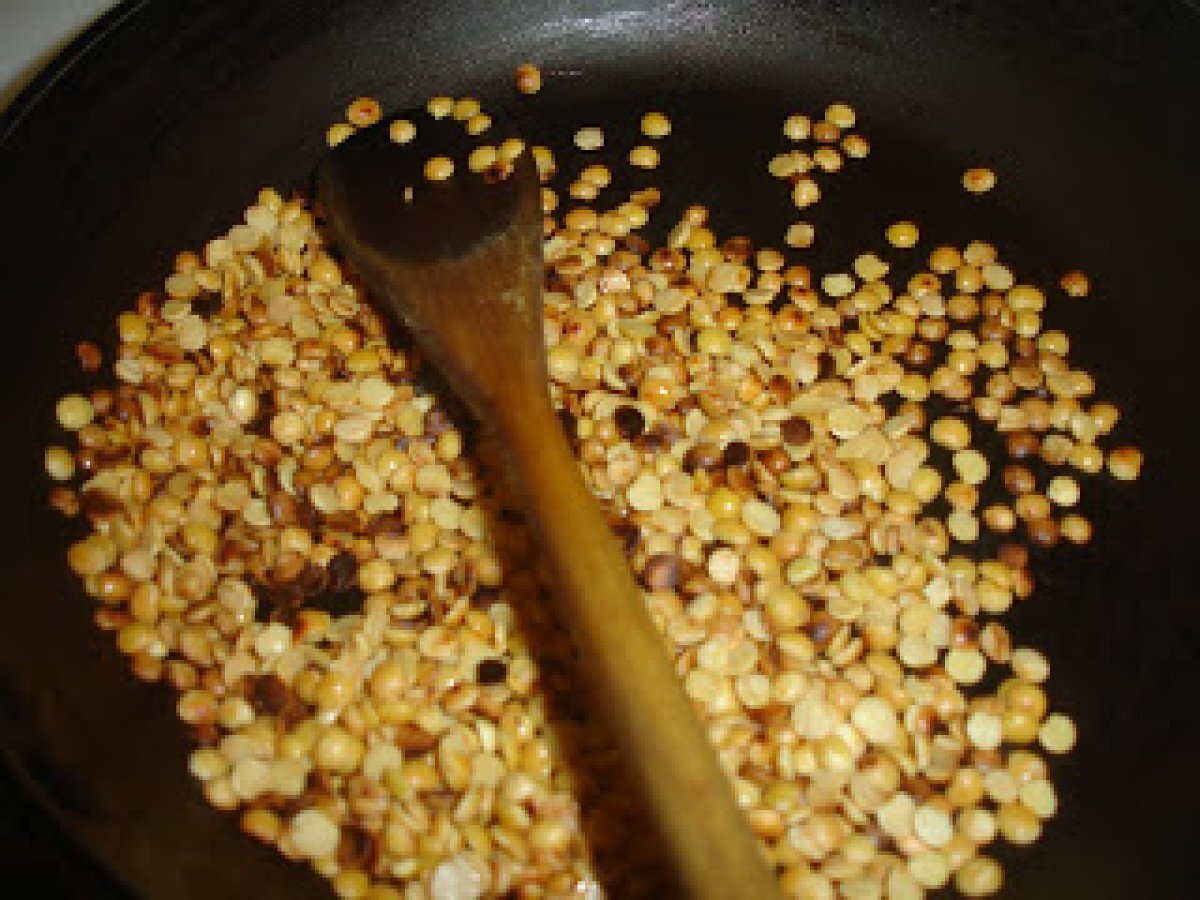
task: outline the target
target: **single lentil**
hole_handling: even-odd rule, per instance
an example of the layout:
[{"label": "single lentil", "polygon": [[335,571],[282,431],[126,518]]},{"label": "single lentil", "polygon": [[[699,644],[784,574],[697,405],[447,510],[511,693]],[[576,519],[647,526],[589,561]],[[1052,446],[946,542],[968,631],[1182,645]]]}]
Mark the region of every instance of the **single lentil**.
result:
[{"label": "single lentil", "polygon": [[641,133],[645,136],[652,139],[660,139],[670,135],[672,128],[671,121],[663,112],[652,111],[644,114],[641,119],[640,124]]},{"label": "single lentil", "polygon": [[996,186],[997,180],[996,174],[990,169],[981,167],[968,168],[962,175],[962,185],[969,193],[980,194],[989,192]]},{"label": "single lentil", "polygon": [[529,63],[524,63],[515,68],[515,82],[517,91],[526,95],[532,95],[538,93],[541,89],[543,81],[542,72],[536,65]]}]

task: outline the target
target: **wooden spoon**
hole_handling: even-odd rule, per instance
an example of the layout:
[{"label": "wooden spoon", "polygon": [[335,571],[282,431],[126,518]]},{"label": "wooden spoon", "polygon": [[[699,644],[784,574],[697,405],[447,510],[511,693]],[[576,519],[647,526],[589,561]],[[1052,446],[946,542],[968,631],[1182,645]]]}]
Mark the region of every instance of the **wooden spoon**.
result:
[{"label": "wooden spoon", "polygon": [[[366,129],[340,145],[324,159],[317,173],[318,197],[332,235],[382,307],[408,327],[451,386],[500,440],[510,475],[542,555],[553,576],[559,615],[568,626],[614,737],[658,827],[680,885],[689,897],[718,899],[778,897],[778,887],[734,798],[726,777],[674,669],[665,642],[653,626],[640,590],[597,504],[587,488],[548,396],[542,313],[542,216],[538,184],[528,152],[522,155],[508,178],[487,178],[466,171],[462,124],[447,126],[417,112],[407,117],[420,123],[417,141],[401,148],[388,140],[386,123]],[[423,177],[424,163],[435,153],[455,159],[458,172],[446,181],[432,182]]]}]

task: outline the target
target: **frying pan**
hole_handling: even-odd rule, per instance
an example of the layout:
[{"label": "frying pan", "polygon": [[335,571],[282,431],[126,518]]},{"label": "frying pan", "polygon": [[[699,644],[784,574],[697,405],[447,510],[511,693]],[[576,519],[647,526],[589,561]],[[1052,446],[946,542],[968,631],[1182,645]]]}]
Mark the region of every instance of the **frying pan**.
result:
[{"label": "frying pan", "polygon": [[[385,2],[184,2],[122,5],[96,23],[0,118],[0,194],[3,198],[4,402],[0,706],[5,764],[53,825],[29,824],[40,835],[61,830],[91,858],[79,896],[294,898],[327,895],[318,879],[238,834],[234,818],[209,810],[185,770],[186,741],[166,690],[135,684],[62,562],[73,528],[48,510],[40,454],[55,437],[52,401],[81,382],[70,348],[85,336],[112,348],[114,312],[159,279],[176,253],[228,227],[261,186],[306,177],[321,150],[323,130],[355,95],[374,94],[388,107],[409,106],[440,90],[501,97],[517,62],[537,60],[549,74],[541,115],[561,123],[561,136],[588,120],[629,134],[637,111],[662,105],[682,124],[661,177],[671,202],[708,202],[719,232],[748,228],[769,239],[787,219],[786,199],[755,176],[775,146],[782,114],[846,98],[858,108],[874,147],[870,159],[836,181],[813,217],[822,236],[810,264],[844,267],[854,249],[877,245],[886,222],[912,215],[933,240],[994,239],[1021,274],[1052,284],[1067,268],[1086,268],[1097,287],[1088,301],[1054,300],[1048,320],[1075,336],[1073,352],[1126,413],[1119,437],[1146,448],[1147,472],[1137,486],[1092,488],[1089,511],[1099,526],[1092,547],[1037,560],[1038,592],[1010,615],[1015,637],[1044,648],[1052,661],[1051,701],[1078,719],[1081,744],[1057,772],[1063,808],[1034,849],[1005,853],[1008,897],[1183,898],[1195,884],[1195,728],[1198,683],[1195,555],[1191,529],[1200,496],[1193,453],[1194,313],[1200,196],[1194,160],[1200,123],[1200,12],[1191,0],[1069,2],[672,0]],[[955,182],[971,163],[998,170],[1001,187],[985,199],[966,197]]]}]

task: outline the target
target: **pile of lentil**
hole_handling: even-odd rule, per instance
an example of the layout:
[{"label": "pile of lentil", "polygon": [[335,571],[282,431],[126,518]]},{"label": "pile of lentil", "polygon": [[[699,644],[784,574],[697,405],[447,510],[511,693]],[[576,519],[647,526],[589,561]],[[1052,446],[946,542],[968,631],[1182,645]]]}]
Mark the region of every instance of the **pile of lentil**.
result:
[{"label": "pile of lentil", "polygon": [[[1069,363],[1067,335],[1042,328],[1045,292],[1018,279],[986,242],[932,248],[920,273],[898,284],[885,257],[864,252],[847,271],[815,276],[795,255],[812,241],[812,226],[792,225],[780,251],[712,233],[704,207],[691,206],[656,250],[639,236],[661,199],[656,188],[603,204],[611,173],[598,163],[559,183],[552,151],[532,147],[545,187],[545,327],[551,390],[590,486],[620,535],[651,612],[752,826],[790,897],[913,898],[950,884],[969,897],[997,892],[1003,871],[986,850],[995,840],[1032,844],[1059,804],[1044,755],[1069,752],[1076,736],[1070,718],[1047,710],[1048,661],[1035,647],[1015,646],[1001,616],[1034,588],[1020,533],[1037,545],[1088,541],[1092,525],[1076,511],[1082,474],[1136,478],[1142,459],[1135,447],[1101,448],[1119,417],[1113,404],[1093,400],[1093,377]],[[244,831],[315,867],[342,898],[623,897],[649,893],[656,862],[637,834],[614,754],[575,692],[570,645],[553,619],[529,536],[505,496],[495,446],[433,388],[418,350],[393,340],[352,274],[337,263],[306,200],[265,189],[229,232],[178,258],[164,285],[118,316],[113,383],[61,398],[56,415],[73,442],[46,450],[52,505],[88,525],[67,559],[139,679],[171,683],[197,744],[188,764],[213,807],[239,812]],[[783,134],[797,146],[769,161],[801,210],[821,196],[815,177],[868,153],[849,106],[834,103],[823,118],[788,117]],[[477,101],[434,98],[428,110],[484,135],[492,123]],[[654,111],[628,163],[652,169],[671,121]],[[329,134],[331,144],[380,119],[378,103],[363,98]],[[521,140],[474,152],[465,168],[478,172],[525,151]],[[885,234],[895,254],[919,245],[917,225],[897,221]],[[1061,283],[1065,296],[1087,296],[1087,277],[1073,271]],[[84,371],[103,368],[98,345],[78,346]],[[517,87],[536,94],[542,74],[522,66]],[[604,133],[582,128],[576,146],[600,151]],[[398,144],[419,137],[419,122],[391,125]],[[994,555],[982,552],[981,531],[1005,535]]]}]

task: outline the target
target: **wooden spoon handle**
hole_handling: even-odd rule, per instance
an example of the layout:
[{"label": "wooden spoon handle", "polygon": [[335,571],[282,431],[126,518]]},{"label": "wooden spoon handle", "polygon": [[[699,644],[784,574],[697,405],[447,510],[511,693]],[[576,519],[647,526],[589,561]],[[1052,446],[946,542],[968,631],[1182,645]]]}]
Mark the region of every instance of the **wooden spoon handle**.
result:
[{"label": "wooden spoon handle", "polygon": [[580,652],[585,673],[607,710],[614,737],[622,746],[631,772],[639,781],[687,896],[709,900],[779,897],[778,885],[733,797],[730,784],[672,666],[666,644],[652,622],[641,593],[594,497],[590,494],[544,392],[503,411],[497,423],[508,446],[510,470],[546,560],[556,580],[556,601]]}]

